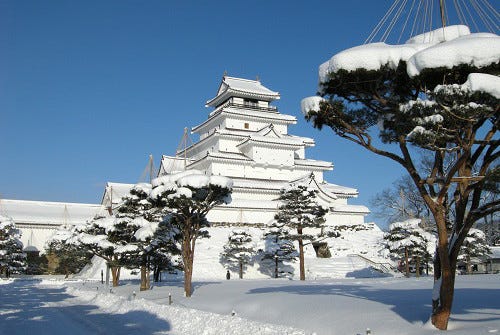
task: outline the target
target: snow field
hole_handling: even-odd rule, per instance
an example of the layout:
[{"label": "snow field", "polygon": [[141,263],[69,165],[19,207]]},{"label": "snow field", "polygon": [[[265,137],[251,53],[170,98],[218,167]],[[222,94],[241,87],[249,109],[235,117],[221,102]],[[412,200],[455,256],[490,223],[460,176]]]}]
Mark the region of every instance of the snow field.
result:
[{"label": "snow field", "polygon": [[[158,304],[147,299],[133,297],[133,292],[123,291],[121,295],[96,290],[92,291],[80,288],[69,287],[66,292],[75,296],[83,302],[87,304],[91,304],[99,306],[101,310],[111,314],[122,314],[134,311],[145,311],[167,321],[172,324],[172,334],[201,334],[205,335],[216,334],[241,334],[245,333],[250,334],[305,334],[302,330],[294,329],[290,327],[267,324],[243,319],[237,315],[233,316],[229,314],[223,315],[187,308],[162,304]],[[87,284],[87,288],[91,286]]]},{"label": "snow field", "polygon": [[[139,292],[139,281],[133,281],[112,289],[114,294],[105,289],[95,290],[101,284],[85,283],[70,283],[67,292],[78,297],[84,304],[95,305],[109,313],[124,313],[134,310],[144,310],[165,320],[172,326],[172,334],[288,334],[347,335],[364,334],[369,327],[373,334],[396,335],[429,335],[438,333],[429,322],[432,285],[432,277],[420,278],[375,278],[296,281],[287,279],[199,281],[194,282],[194,294],[190,299],[183,296],[182,281],[159,283],[152,290]],[[455,300],[448,335],[493,334],[500,332],[500,291],[498,287],[500,275],[457,276]],[[168,294],[173,297],[173,305],[168,305]],[[132,297],[135,290],[136,298]]]},{"label": "snow field", "polygon": [[[360,255],[375,262],[384,263],[391,262],[388,258],[384,256],[381,243],[383,232],[374,224],[369,230],[355,231],[341,231],[342,236],[338,238],[331,238],[324,240],[328,243],[333,258],[317,258],[312,245],[305,245],[305,257],[306,279],[360,277],[378,277],[381,273],[371,270],[369,264],[357,257],[348,257],[348,255]],[[220,255],[231,231],[244,229],[252,235],[252,240],[255,245],[255,250],[265,249],[265,241],[261,239],[265,230],[258,228],[242,227],[212,227],[208,229],[211,237],[207,239],[198,239],[196,244],[194,260],[193,280],[225,280],[226,268],[219,261]],[[254,263],[249,265],[243,276],[247,279],[266,279],[271,277],[271,270],[262,266],[259,255],[255,255]],[[101,270],[105,271],[105,262],[98,258],[94,257],[92,265],[84,269],[75,278],[101,280]],[[120,279],[139,279],[139,274],[133,274],[130,270],[122,269]],[[288,265],[294,272],[294,279],[299,277],[299,260]],[[231,278],[237,278],[238,274],[231,271]],[[180,279],[183,274],[179,274],[175,279]]]}]

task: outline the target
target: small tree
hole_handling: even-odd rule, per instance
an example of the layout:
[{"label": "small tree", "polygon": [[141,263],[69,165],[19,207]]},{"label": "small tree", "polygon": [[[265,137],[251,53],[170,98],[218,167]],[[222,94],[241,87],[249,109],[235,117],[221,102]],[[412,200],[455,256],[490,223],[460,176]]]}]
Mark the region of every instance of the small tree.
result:
[{"label": "small tree", "polygon": [[[78,247],[82,247],[90,252],[94,255],[104,259],[111,270],[113,286],[118,286],[119,282],[121,267],[129,262],[132,254],[137,251],[137,247],[120,238],[121,235],[126,236],[128,235],[118,231],[124,226],[128,224],[125,219],[118,219],[114,216],[105,217],[98,214],[94,219],[81,226],[76,226],[71,238],[67,240],[67,243],[71,243]],[[127,227],[124,231],[130,231]]]},{"label": "small tree", "polygon": [[[275,219],[278,223],[286,225],[290,229],[289,240],[297,241],[299,248],[299,258],[300,280],[305,280],[304,247],[305,243],[309,243],[316,240],[321,232],[313,233],[314,228],[320,230],[324,221],[324,216],[328,211],[316,202],[316,198],[317,190],[305,185],[293,185],[288,189],[281,189],[279,200],[282,204],[279,207]],[[291,233],[293,229],[296,233]]]},{"label": "small tree", "polygon": [[420,219],[410,219],[405,221],[392,223],[389,227],[389,231],[384,236],[388,250],[399,260],[404,259],[406,277],[409,276],[409,260],[413,257],[416,261],[416,273],[418,277],[420,274],[420,260],[428,261],[431,256],[428,250],[428,246],[430,241],[430,234],[426,233],[423,229],[419,227]]},{"label": "small tree", "polygon": [[71,228],[63,227],[56,231],[52,237],[47,242],[45,247],[47,254],[55,256],[57,266],[53,270],[57,273],[65,274],[66,275],[78,273],[86,265],[90,263],[92,257],[92,253],[82,247],[68,242],[72,235]]},{"label": "small tree", "polygon": [[127,195],[123,197],[116,214],[118,220],[115,221],[115,227],[108,237],[109,241],[131,244],[137,247],[128,260],[127,266],[131,268],[140,267],[141,279],[140,291],[149,289],[150,285],[149,274],[149,262],[154,250],[151,246],[151,240],[158,226],[158,221],[162,219],[154,215],[155,211],[151,200],[149,196],[151,191],[151,185],[146,183],[140,183],[133,186]]},{"label": "small tree", "polygon": [[148,248],[149,262],[153,272],[154,281],[157,282],[161,280],[161,272],[165,270],[171,272],[183,269],[182,259],[180,258],[181,252],[178,242],[176,239],[179,235],[177,227],[171,226],[170,216],[167,216],[164,220],[159,223],[158,228],[154,231],[153,235],[147,237],[150,241]]},{"label": "small tree", "polygon": [[227,242],[224,246],[220,258],[221,262],[227,266],[230,271],[238,271],[240,280],[243,278],[243,274],[246,270],[248,265],[252,263],[252,259],[254,252],[254,245],[251,234],[242,229],[236,229],[231,231]]},{"label": "small tree", "polygon": [[286,263],[295,262],[298,256],[299,256],[294,244],[289,237],[289,232],[284,223],[274,220],[267,231],[264,233],[263,238],[266,242],[266,246],[262,258],[263,261],[272,261],[274,268],[274,278],[279,278],[280,274],[291,273],[280,270]]},{"label": "small tree", "polygon": [[184,270],[184,289],[186,297],[190,297],[192,293],[192,283],[193,263],[196,242],[198,238],[210,237],[206,228],[210,225],[206,218],[209,211],[216,206],[230,201],[229,196],[232,190],[232,181],[228,178],[220,176],[207,176],[196,170],[188,170],[183,172],[160,177],[152,181],[153,189],[151,196],[157,207],[163,210],[168,221],[177,231],[176,239],[181,240],[181,251]]},{"label": "small tree", "polygon": [[26,255],[23,251],[23,245],[20,239],[21,238],[21,234],[20,230],[16,228],[14,221],[10,217],[6,216],[0,215],[0,270],[4,270],[8,277],[11,273],[16,274],[24,272],[26,268]]},{"label": "small tree", "polygon": [[457,258],[461,261],[464,261],[466,265],[466,270],[469,275],[472,271],[472,260],[475,258],[482,258],[488,256],[491,252],[491,250],[487,244],[484,232],[478,229],[471,228],[461,248],[459,257]]}]

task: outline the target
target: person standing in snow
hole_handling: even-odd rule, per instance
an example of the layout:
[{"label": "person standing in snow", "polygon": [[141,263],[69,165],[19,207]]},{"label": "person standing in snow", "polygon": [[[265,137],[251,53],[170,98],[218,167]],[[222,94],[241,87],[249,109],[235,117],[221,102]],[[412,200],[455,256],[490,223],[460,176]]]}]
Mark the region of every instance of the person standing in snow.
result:
[{"label": "person standing in snow", "polygon": [[227,280],[230,280],[230,274],[229,270],[227,270],[226,277]]}]

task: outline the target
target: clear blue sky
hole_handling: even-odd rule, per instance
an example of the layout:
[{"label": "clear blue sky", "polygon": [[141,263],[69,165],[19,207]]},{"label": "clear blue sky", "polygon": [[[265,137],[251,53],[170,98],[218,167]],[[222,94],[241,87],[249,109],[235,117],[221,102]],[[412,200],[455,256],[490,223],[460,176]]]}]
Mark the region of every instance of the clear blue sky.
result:
[{"label": "clear blue sky", "polygon": [[290,128],[290,133],[315,138],[317,146],[306,153],[309,158],[332,161],[336,168],[325,176],[330,182],[357,188],[361,196],[350,203],[368,205],[370,198],[404,173],[394,163],[365,152],[362,148],[338,138],[328,129],[318,131],[305,121],[300,113],[300,100],[317,92],[317,67],[339,50],[362,44],[393,0],[304,1],[35,1],[0,0],[0,198],[95,203],[100,202],[106,181],[136,183],[147,163],[148,155],[153,153],[157,167],[162,153],[172,155],[179,144],[184,127],[192,127],[204,121],[210,111],[203,104],[215,94],[224,71],[233,76],[253,79],[258,75],[264,85],[281,93],[281,100],[276,104],[282,113],[295,115],[300,122]]}]

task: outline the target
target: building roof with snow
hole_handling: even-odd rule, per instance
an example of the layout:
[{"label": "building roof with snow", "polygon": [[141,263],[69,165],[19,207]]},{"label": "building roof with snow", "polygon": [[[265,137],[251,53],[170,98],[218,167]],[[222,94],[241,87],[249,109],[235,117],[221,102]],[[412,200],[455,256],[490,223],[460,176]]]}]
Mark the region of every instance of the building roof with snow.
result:
[{"label": "building roof with snow", "polygon": [[229,98],[234,96],[242,98],[246,98],[256,100],[271,101],[279,99],[280,97],[279,93],[271,90],[262,85],[259,80],[251,80],[226,76],[224,76],[215,97],[206,102],[206,106],[215,107],[226,101]]},{"label": "building roof with snow", "polygon": [[306,149],[315,145],[314,139],[289,134],[288,126],[298,123],[295,116],[280,113],[277,108],[269,104],[279,98],[279,93],[266,88],[259,81],[223,76],[216,97],[208,101],[206,107],[214,107],[204,122],[192,128],[192,133],[199,134],[199,140],[185,148],[181,148],[174,157],[163,156],[159,174],[175,173],[183,169],[194,169],[203,171],[208,175],[220,175],[234,179],[232,203],[216,208],[209,219],[216,222],[236,222],[241,215],[234,215],[238,212],[247,211],[243,216],[256,223],[265,224],[272,220],[279,205],[277,201],[281,189],[288,188],[290,184],[309,178],[313,175],[315,187],[318,191],[318,200],[331,209],[331,215],[338,215],[337,220],[349,223],[363,223],[363,216],[370,212],[365,206],[353,206],[347,203],[348,198],[357,197],[358,191],[354,188],[332,184],[324,180],[323,173],[334,168],[331,162],[311,159],[306,156]]}]

